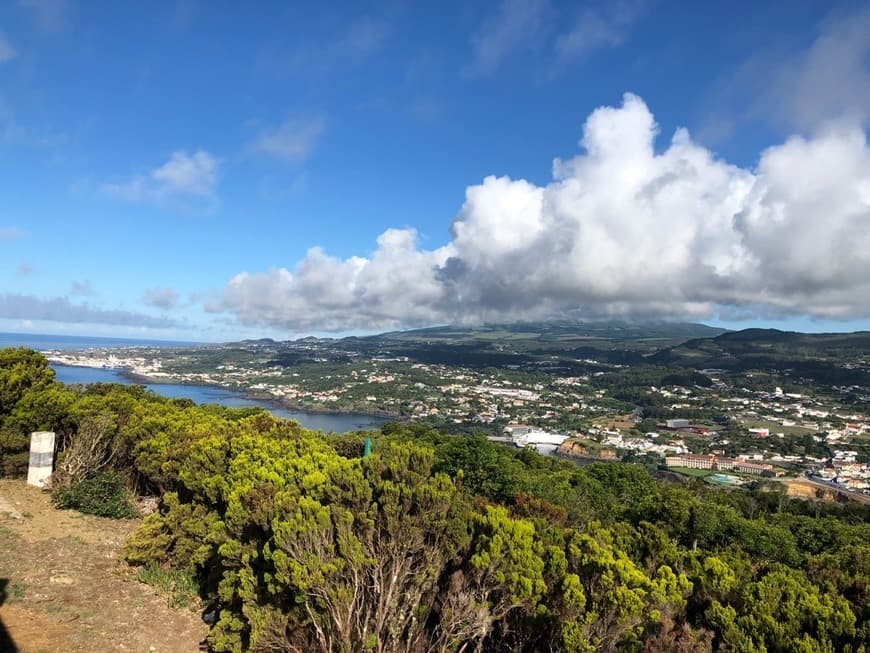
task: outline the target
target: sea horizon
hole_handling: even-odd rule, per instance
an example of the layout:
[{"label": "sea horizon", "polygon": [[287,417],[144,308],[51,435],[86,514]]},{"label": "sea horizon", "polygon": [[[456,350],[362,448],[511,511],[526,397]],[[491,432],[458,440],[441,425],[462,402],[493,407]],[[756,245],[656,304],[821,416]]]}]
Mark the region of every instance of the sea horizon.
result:
[{"label": "sea horizon", "polygon": [[159,340],[161,339],[96,336],[0,332],[0,348],[21,346],[43,351],[49,350],[72,351],[105,348],[136,347],[181,347],[208,344],[203,342],[172,340]]}]

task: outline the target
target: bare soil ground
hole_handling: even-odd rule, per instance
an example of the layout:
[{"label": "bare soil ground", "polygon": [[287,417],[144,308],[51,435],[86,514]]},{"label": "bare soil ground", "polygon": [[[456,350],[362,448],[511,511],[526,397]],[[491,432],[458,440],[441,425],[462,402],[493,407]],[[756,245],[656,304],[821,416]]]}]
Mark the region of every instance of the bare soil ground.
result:
[{"label": "bare soil ground", "polygon": [[48,494],[19,480],[0,480],[0,599],[0,653],[125,652],[187,653],[196,651],[207,630],[197,611],[186,608],[169,608],[166,598],[135,579],[134,572],[123,561],[123,542],[139,524],[139,520],[110,520],[52,508]]},{"label": "bare soil ground", "polygon": [[847,499],[856,501],[865,504],[870,504],[870,496],[864,495],[857,492],[845,492],[824,484],[812,481],[808,479],[783,479],[782,482],[786,484],[786,492],[790,496],[806,499],[817,499],[830,502]]}]

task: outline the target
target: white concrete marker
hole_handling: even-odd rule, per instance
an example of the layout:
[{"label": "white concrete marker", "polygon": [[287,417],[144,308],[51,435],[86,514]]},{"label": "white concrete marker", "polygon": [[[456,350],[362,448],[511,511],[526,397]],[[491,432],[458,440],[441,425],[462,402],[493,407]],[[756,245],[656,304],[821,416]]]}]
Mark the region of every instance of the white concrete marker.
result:
[{"label": "white concrete marker", "polygon": [[43,488],[53,471],[55,436],[54,432],[43,431],[45,432],[32,432],[31,437],[30,456],[27,480],[27,484]]}]

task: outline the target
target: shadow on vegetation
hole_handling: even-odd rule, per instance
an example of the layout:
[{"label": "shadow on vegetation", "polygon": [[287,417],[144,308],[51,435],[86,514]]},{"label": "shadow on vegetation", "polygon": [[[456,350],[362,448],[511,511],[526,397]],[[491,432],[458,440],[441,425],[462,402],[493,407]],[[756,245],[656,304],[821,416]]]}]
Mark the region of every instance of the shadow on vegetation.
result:
[{"label": "shadow on vegetation", "polygon": [[[7,653],[14,653],[18,650],[3,623],[1,618],[0,621],[0,651]],[[0,606],[2,606],[7,597],[7,587],[9,583],[9,579],[4,578],[0,578]]]}]

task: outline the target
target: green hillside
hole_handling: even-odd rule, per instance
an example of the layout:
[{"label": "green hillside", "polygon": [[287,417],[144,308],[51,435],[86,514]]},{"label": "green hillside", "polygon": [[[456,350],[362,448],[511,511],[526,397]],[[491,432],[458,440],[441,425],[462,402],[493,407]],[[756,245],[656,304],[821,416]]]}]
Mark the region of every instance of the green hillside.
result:
[{"label": "green hillside", "polygon": [[711,338],[694,339],[662,350],[650,358],[649,362],[662,365],[675,365],[699,369],[718,368],[733,371],[743,371],[755,369],[789,372],[794,376],[801,376],[829,383],[847,385],[866,385],[870,380],[866,365],[870,360],[870,332],[808,334],[767,329],[748,329],[727,333]]}]

